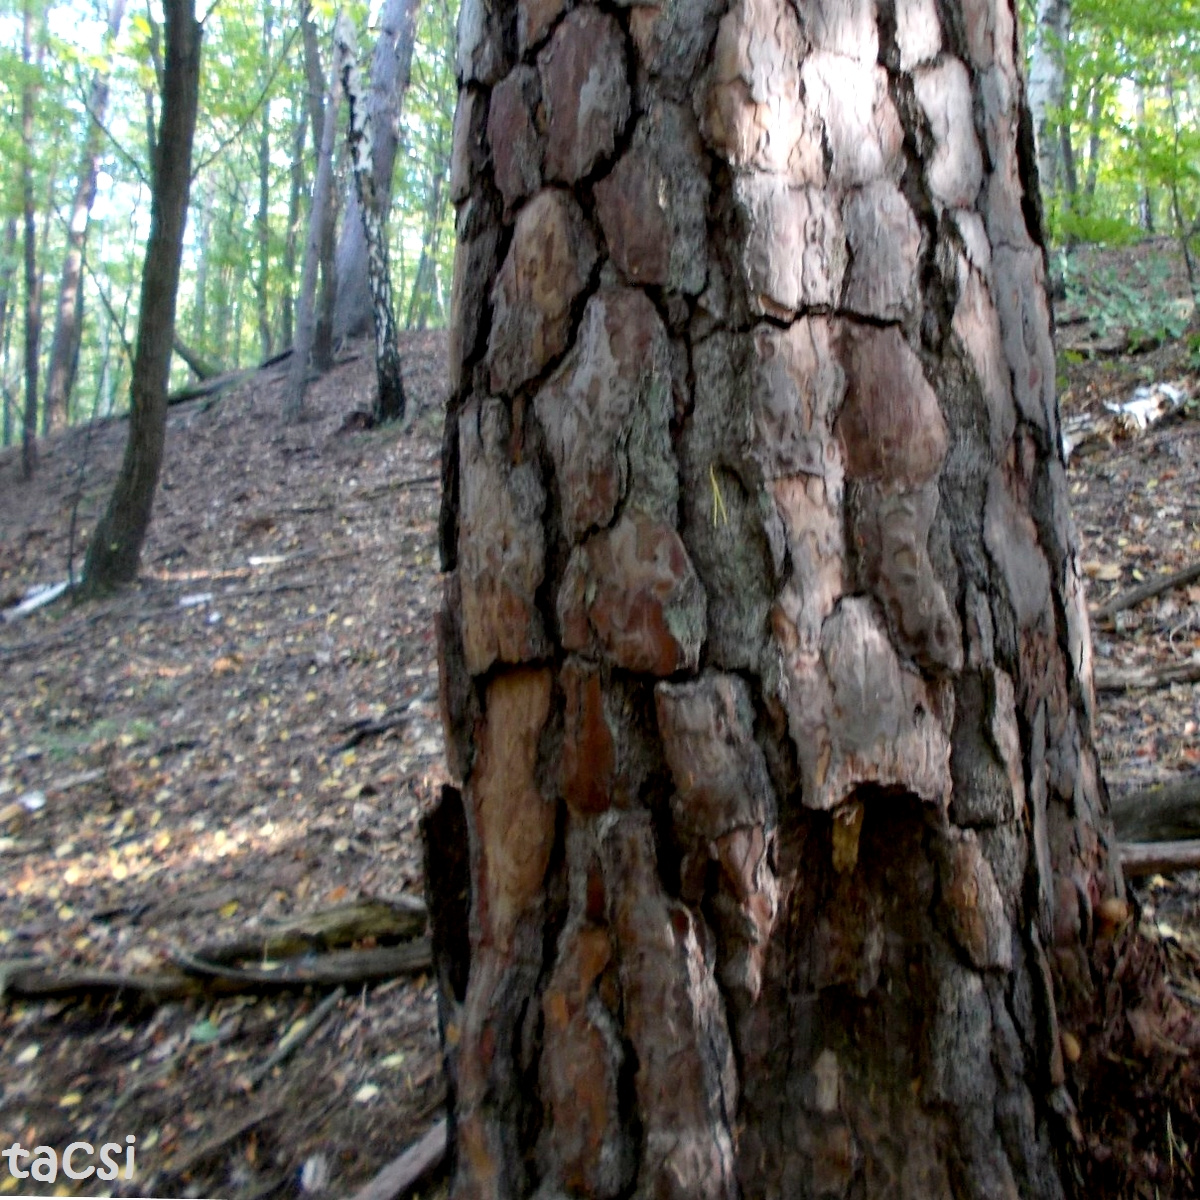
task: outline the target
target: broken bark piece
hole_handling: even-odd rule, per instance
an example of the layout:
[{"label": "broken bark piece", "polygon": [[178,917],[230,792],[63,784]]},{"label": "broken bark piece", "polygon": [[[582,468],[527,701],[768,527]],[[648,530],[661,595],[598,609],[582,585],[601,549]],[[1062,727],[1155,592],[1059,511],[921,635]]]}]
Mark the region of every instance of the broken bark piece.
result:
[{"label": "broken bark piece", "polygon": [[934,152],[925,172],[934,199],[947,208],[973,208],[983,181],[983,161],[975,131],[970,80],[966,67],[957,59],[946,58],[936,65],[919,69],[913,73],[914,91],[925,115],[934,143]]},{"label": "broken bark piece", "polygon": [[536,114],[540,99],[539,77],[535,69],[527,65],[518,65],[493,89],[487,119],[487,141],[491,151],[495,181],[507,208],[511,209],[540,188],[544,146],[536,125]]},{"label": "broken bark piece", "polygon": [[572,542],[577,542],[591,529],[607,526],[623,501],[645,513],[673,523],[676,511],[678,487],[670,442],[671,392],[670,350],[666,332],[651,301],[634,288],[603,288],[587,303],[574,349],[534,400],[557,471],[565,532]]},{"label": "broken bark piece", "polygon": [[636,1169],[636,1150],[622,1119],[618,1090],[624,1055],[618,1025],[594,992],[598,981],[611,962],[613,949],[609,932],[600,926],[585,923],[569,925],[560,939],[556,965],[542,998],[544,1028],[539,1077],[549,1116],[538,1150],[548,1176],[569,1192],[610,1200],[629,1187]]},{"label": "broken bark piece", "polygon": [[734,190],[744,229],[742,270],[752,309],[784,319],[807,307],[837,305],[848,260],[840,213],[835,199],[825,189],[791,186],[785,177],[757,174],[737,177]]},{"label": "broken bark piece", "polygon": [[849,311],[884,321],[900,320],[915,302],[918,278],[917,265],[921,239],[919,227],[907,202],[897,186],[888,180],[877,180],[851,192],[843,203],[842,215],[850,257],[842,306]]},{"label": "broken bark piece", "polygon": [[509,415],[501,400],[470,400],[459,417],[459,453],[463,468],[459,531],[459,586],[461,591],[463,652],[467,669],[473,676],[483,673],[496,661],[511,663],[531,660],[544,652],[547,642],[535,595],[543,579],[545,551],[541,514],[545,505],[545,492],[532,462],[513,463],[510,446],[512,432]]},{"label": "broken bark piece", "polygon": [[575,199],[559,189],[543,189],[520,209],[510,247],[492,291],[493,323],[487,351],[493,389],[509,394],[537,374],[567,347],[571,305],[585,286],[597,257],[596,245]]},{"label": "broken bark piece", "polygon": [[482,729],[477,735],[478,750],[475,769],[465,794],[474,832],[473,842],[487,858],[482,870],[487,881],[486,893],[478,898],[472,920],[477,923],[480,944],[494,946],[502,955],[509,951],[518,921],[540,893],[554,835],[554,804],[542,796],[536,784],[537,745],[549,712],[551,681],[549,669],[508,670],[490,681]]},{"label": "broken bark piece", "polygon": [[707,263],[707,207],[709,192],[708,173],[695,120],[687,108],[661,101],[639,119],[631,147],[595,189],[597,211],[613,261],[633,284],[663,286],[693,296],[704,288]]},{"label": "broken bark piece", "polygon": [[564,694],[564,728],[561,773],[561,793],[574,813],[595,814],[605,811],[611,803],[616,762],[615,739],[605,708],[603,688],[599,668],[572,655],[563,668],[561,682]]},{"label": "broken bark piece", "polygon": [[673,527],[638,514],[623,516],[613,527],[591,537],[572,552],[558,598],[558,617],[563,645],[567,650],[588,651],[596,644],[621,668],[663,676],[696,666],[705,635],[705,596],[683,543]]},{"label": "broken bark piece", "polygon": [[794,184],[822,186],[826,181],[819,123],[801,101],[800,68],[806,43],[795,11],[790,5],[778,6],[767,0],[736,0],[720,21],[702,117],[702,129],[707,141],[733,168],[785,173]]},{"label": "broken bark piece", "polygon": [[659,882],[649,813],[622,813],[604,837],[605,878],[612,901],[612,925],[616,935],[626,1034],[637,1056],[636,1089],[643,1134],[638,1191],[667,1200],[732,1200],[737,1194],[730,1120],[737,1109],[737,1079],[724,1008],[704,952],[699,920],[689,909],[666,896]]},{"label": "broken bark piece", "polygon": [[537,57],[547,115],[547,141],[544,167],[548,178],[571,184],[590,174],[601,161],[611,156],[629,115],[631,94],[625,71],[625,38],[615,18],[589,6],[573,11],[561,20],[550,40]]}]

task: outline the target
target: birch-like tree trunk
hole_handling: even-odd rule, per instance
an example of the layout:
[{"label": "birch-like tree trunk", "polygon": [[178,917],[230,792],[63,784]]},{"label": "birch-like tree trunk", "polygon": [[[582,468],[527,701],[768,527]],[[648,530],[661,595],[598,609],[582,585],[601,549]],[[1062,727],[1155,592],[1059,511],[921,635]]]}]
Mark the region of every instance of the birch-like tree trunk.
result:
[{"label": "birch-like tree trunk", "polygon": [[1097,1000],[1102,946],[1123,909],[1094,738],[1090,643],[1060,448],[1042,230],[1012,0],[694,0],[625,10],[530,0],[464,0],[451,194],[458,207],[442,528],[446,593],[438,641],[451,786],[426,824],[429,880],[454,1115],[456,1197],[647,1197],[705,1200],[776,1197],[1054,1198],[1068,1194],[1074,1116],[1063,1034],[1085,1035]]},{"label": "birch-like tree trunk", "polygon": [[[417,21],[420,9],[419,0],[387,0],[380,14],[380,32],[373,52],[367,105],[373,132],[371,149],[373,184],[380,214],[385,218],[390,204],[392,181],[404,97],[409,84]],[[333,333],[336,339],[358,336],[372,328],[373,304],[368,271],[368,241],[356,185],[349,187],[336,254],[336,298],[333,317]]]},{"label": "birch-like tree trunk", "polygon": [[[93,72],[87,103],[88,120],[68,226],[67,242],[55,310],[55,323],[47,372],[42,429],[47,433],[64,425],[69,417],[69,408],[82,332],[82,313],[83,261],[91,210],[96,195],[99,160],[104,140],[103,124],[106,118],[109,95],[109,73],[107,63]],[[116,39],[123,19],[125,0],[110,0],[107,33],[108,46]]]},{"label": "birch-like tree trunk", "polygon": [[370,289],[376,353],[377,387],[374,415],[379,421],[400,420],[405,416],[405,401],[392,298],[384,224],[384,201],[376,187],[372,153],[374,126],[358,69],[353,26],[343,11],[335,24],[335,41],[341,54],[342,85],[346,96],[349,116],[347,138],[361,219],[367,247],[367,276]]},{"label": "birch-like tree trunk", "polygon": [[1036,147],[1040,183],[1043,194],[1051,195],[1068,182],[1064,177],[1064,148],[1069,155],[1069,130],[1062,130],[1062,115],[1066,94],[1066,50],[1070,33],[1070,0],[1038,0],[1029,72],[1028,97]]},{"label": "birch-like tree trunk", "polygon": [[317,323],[316,300],[317,275],[323,247],[330,225],[328,212],[332,205],[333,154],[337,133],[337,115],[341,100],[341,50],[336,34],[333,41],[328,97],[320,108],[322,128],[318,144],[318,157],[297,304],[296,336],[294,341],[284,408],[284,419],[293,423],[303,417],[310,357],[312,353]]}]

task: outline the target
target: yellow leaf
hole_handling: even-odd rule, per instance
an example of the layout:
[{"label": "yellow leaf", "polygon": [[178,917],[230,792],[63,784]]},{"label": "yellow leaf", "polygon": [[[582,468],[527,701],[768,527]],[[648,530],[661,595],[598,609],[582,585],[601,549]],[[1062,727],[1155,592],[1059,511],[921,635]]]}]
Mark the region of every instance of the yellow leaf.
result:
[{"label": "yellow leaf", "polygon": [[82,1102],[82,1095],[78,1092],[69,1092],[61,1097],[58,1103],[59,1107],[65,1108],[69,1108],[77,1106]]},{"label": "yellow leaf", "polygon": [[239,909],[239,901],[235,900],[231,900],[219,908],[218,913],[221,917],[226,919],[232,917]]}]

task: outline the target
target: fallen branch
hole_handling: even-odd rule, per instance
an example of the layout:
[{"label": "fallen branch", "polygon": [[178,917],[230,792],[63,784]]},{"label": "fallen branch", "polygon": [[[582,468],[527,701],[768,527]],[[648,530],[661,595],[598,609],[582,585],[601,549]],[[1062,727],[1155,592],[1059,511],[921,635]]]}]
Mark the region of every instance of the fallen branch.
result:
[{"label": "fallen branch", "polygon": [[1097,692],[1117,692],[1156,689],[1178,683],[1192,683],[1200,681],[1200,662],[1185,662],[1185,663],[1156,668],[1113,669],[1095,672],[1094,680]]},{"label": "fallen branch", "polygon": [[332,749],[331,754],[338,754],[355,747],[370,737],[378,736],[405,723],[409,719],[407,705],[378,720],[364,720],[346,728],[354,730],[345,740]]},{"label": "fallen branch", "polygon": [[260,1067],[256,1068],[249,1076],[250,1089],[254,1088],[266,1078],[275,1067],[281,1064],[317,1031],[340,1001],[346,997],[346,988],[340,985],[336,990],[330,993],[313,1011],[299,1029],[285,1037],[279,1046]]},{"label": "fallen branch", "polygon": [[1169,873],[1200,868],[1200,840],[1146,843],[1123,843],[1119,849],[1122,867],[1128,877],[1139,877],[1159,873]]},{"label": "fallen branch", "polygon": [[1154,579],[1119,594],[1094,609],[1092,613],[1094,619],[1098,621],[1109,618],[1144,601],[1158,596],[1175,588],[1200,580],[1200,562],[1171,574]]},{"label": "fallen branch", "polygon": [[184,1175],[227,1145],[252,1129],[282,1112],[284,1107],[276,1101],[237,1119],[230,1125],[175,1161],[166,1166],[166,1170],[173,1175]]},{"label": "fallen branch", "polygon": [[226,372],[194,385],[182,388],[168,396],[167,403],[169,407],[218,394],[255,374],[257,368],[247,368]]},{"label": "fallen branch", "polygon": [[208,962],[181,951],[175,957],[180,970],[131,975],[113,972],[59,971],[43,968],[21,968],[7,974],[5,993],[25,998],[71,998],[94,994],[131,994],[154,1004],[208,993],[227,994],[268,990],[291,990],[309,987],[357,986],[428,970],[432,962],[429,940],[424,938],[403,945],[363,950],[333,952],[319,957],[279,963],[275,968],[236,968]]},{"label": "fallen branch", "polygon": [[133,994],[155,1003],[197,995],[202,989],[199,981],[177,972],[160,972],[132,975],[115,972],[83,971],[60,971],[44,968],[16,972],[8,977],[6,991],[19,997],[45,999],[83,996],[94,993]]},{"label": "fallen branch", "polygon": [[335,951],[315,959],[281,962],[276,967],[253,968],[237,968],[209,962],[184,952],[176,952],[175,961],[188,974],[232,986],[232,990],[252,990],[257,986],[289,989],[308,986],[358,985],[427,970],[432,962],[429,939],[422,938],[399,946],[347,951]]},{"label": "fallen branch", "polygon": [[1119,838],[1127,842],[1150,842],[1200,838],[1200,775],[1176,782],[1114,797],[1111,803],[1112,816]]},{"label": "fallen branch", "polygon": [[196,952],[197,959],[217,965],[231,965],[244,960],[277,960],[324,951],[372,938],[376,940],[408,940],[419,937],[425,930],[427,915],[424,903],[415,897],[401,896],[393,900],[370,899],[350,902],[281,922],[257,934],[231,942],[200,947]]},{"label": "fallen branch", "polygon": [[388,1164],[371,1180],[352,1196],[352,1200],[393,1200],[411,1188],[439,1165],[445,1158],[448,1147],[448,1122],[443,1118],[434,1124],[425,1135]]}]

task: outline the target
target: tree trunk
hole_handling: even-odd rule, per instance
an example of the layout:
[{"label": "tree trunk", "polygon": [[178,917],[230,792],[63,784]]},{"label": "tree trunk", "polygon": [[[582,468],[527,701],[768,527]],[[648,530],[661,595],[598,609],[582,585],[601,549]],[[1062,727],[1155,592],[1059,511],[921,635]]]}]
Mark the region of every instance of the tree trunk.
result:
[{"label": "tree trunk", "polygon": [[1040,182],[1043,194],[1048,196],[1058,191],[1060,169],[1062,165],[1062,141],[1059,131],[1066,93],[1065,74],[1065,54],[1070,32],[1070,0],[1038,0],[1033,49],[1031,56],[1028,86],[1029,105],[1032,118]]},{"label": "tree trunk", "polygon": [[450,771],[462,780],[427,823],[428,872],[456,1135],[455,1197],[477,1197],[1062,1197],[1069,1189],[1073,1104],[1059,1033],[1084,1035],[1098,999],[1097,905],[1122,890],[1095,748],[1089,631],[1066,495],[1033,148],[1015,49],[1013,0],[906,0],[891,7],[815,0],[695,0],[626,11],[464,0],[458,31],[459,98],[451,189],[458,211],[442,529],[447,602],[438,629]]},{"label": "tree trunk", "polygon": [[[332,327],[336,290],[334,259],[337,214],[336,191],[331,190],[323,211],[323,222],[319,230],[320,297],[316,310],[311,354],[312,364],[317,371],[324,374],[333,364],[333,340]],[[313,144],[319,155],[323,140],[325,123],[324,108],[325,82],[321,67],[317,31],[308,8],[302,20],[307,97],[313,133]],[[340,78],[336,87],[340,96]],[[329,168],[332,172],[332,148]]]},{"label": "tree trunk", "polygon": [[[109,73],[107,64],[94,72],[89,93],[87,126],[68,228],[67,242],[56,306],[55,324],[47,373],[43,420],[44,432],[50,432],[68,422],[70,400],[82,331],[82,282],[83,260],[91,209],[96,196],[99,159],[103,144],[103,128],[109,99]],[[116,39],[123,17],[126,0],[110,0],[107,35],[109,44]]]},{"label": "tree trunk", "polygon": [[[272,345],[269,296],[270,225],[269,219],[270,191],[270,95],[264,97],[258,148],[258,170],[259,194],[256,227],[259,263],[255,285],[257,313],[260,342],[261,362],[271,358]],[[273,13],[269,7],[265,10],[262,37],[262,61],[266,71],[270,62],[273,24]]]},{"label": "tree trunk", "polygon": [[[387,0],[381,14],[380,32],[372,59],[370,91],[367,107],[373,131],[372,155],[372,175],[380,216],[385,216],[389,207],[394,163],[398,144],[399,126],[404,96],[409,84],[416,27],[420,7],[419,0]],[[336,298],[332,330],[336,339],[358,336],[372,328],[373,308],[368,268],[369,248],[357,186],[351,187],[348,192],[336,258]]]},{"label": "tree trunk", "polygon": [[24,479],[31,479],[37,467],[37,431],[39,352],[41,324],[41,278],[37,268],[37,242],[33,171],[33,134],[37,84],[33,69],[34,14],[32,0],[26,0],[23,12],[22,60],[26,73],[22,88],[22,190],[25,311],[24,336],[24,366],[25,396],[23,417],[22,462]]},{"label": "tree trunk", "polygon": [[163,93],[152,184],[151,223],[142,278],[136,346],[131,383],[129,431],[122,464],[109,503],[89,543],[82,587],[86,594],[96,595],[136,580],[142,547],[149,523],[165,441],[168,384],[174,335],[177,289],[188,203],[193,138],[197,113],[202,27],[195,17],[194,0],[164,0],[166,59],[163,75]]},{"label": "tree trunk", "polygon": [[292,157],[289,175],[289,192],[288,215],[283,254],[283,276],[285,281],[281,300],[280,343],[282,347],[292,346],[294,341],[294,290],[297,247],[301,217],[301,204],[305,186],[304,157],[308,120],[306,112],[302,109],[296,115],[292,144]]},{"label": "tree trunk", "polygon": [[367,270],[376,347],[377,387],[374,414],[378,421],[401,420],[405,415],[405,400],[392,299],[384,225],[383,199],[376,189],[372,153],[374,126],[358,72],[353,27],[343,11],[335,25],[335,40],[342,55],[341,69],[349,116],[347,136],[361,219],[367,246]]},{"label": "tree trunk", "polygon": [[329,227],[328,214],[332,199],[333,154],[337,131],[337,116],[341,98],[341,53],[336,34],[333,43],[328,102],[322,106],[323,127],[318,143],[318,156],[298,300],[297,324],[284,407],[284,419],[293,423],[303,416],[310,356],[313,349],[316,321],[315,305],[317,273],[324,239]]},{"label": "tree trunk", "polygon": [[5,222],[3,247],[0,251],[0,344],[6,353],[10,334],[12,285],[16,273],[17,261],[16,251],[17,233],[17,220],[15,216],[9,216]]}]

